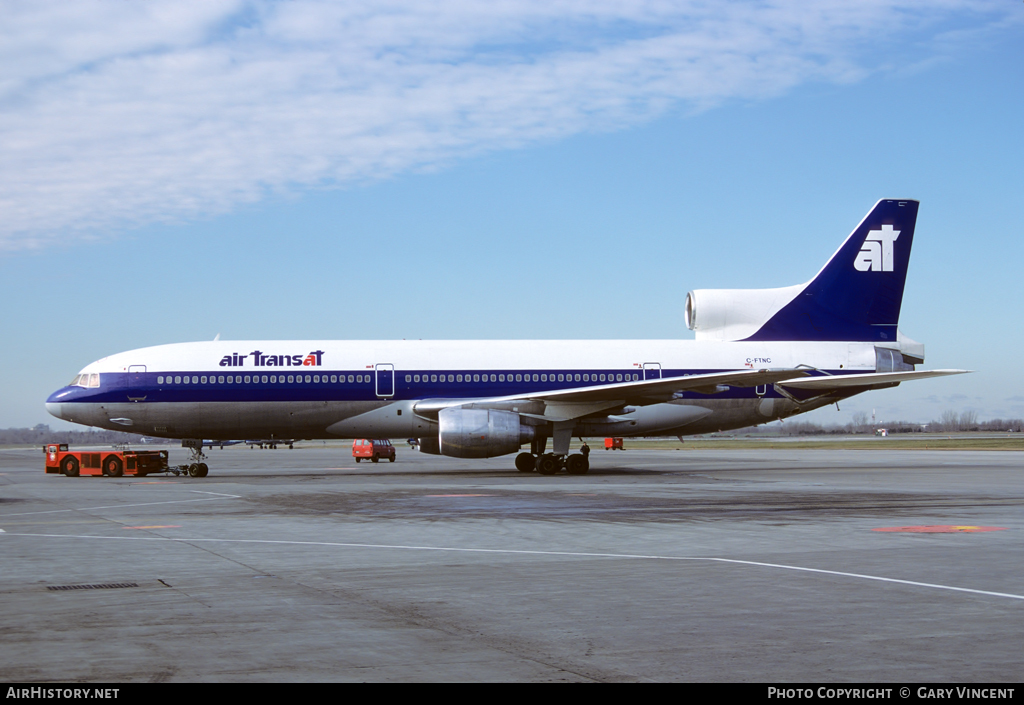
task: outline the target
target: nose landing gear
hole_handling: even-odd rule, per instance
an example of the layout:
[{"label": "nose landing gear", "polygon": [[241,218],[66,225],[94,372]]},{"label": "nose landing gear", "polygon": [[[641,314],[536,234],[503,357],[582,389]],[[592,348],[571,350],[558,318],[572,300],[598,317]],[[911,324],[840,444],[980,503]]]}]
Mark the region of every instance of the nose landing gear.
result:
[{"label": "nose landing gear", "polygon": [[209,471],[208,465],[203,461],[206,457],[202,450],[203,447],[202,440],[190,439],[182,439],[182,446],[188,448],[190,452],[190,464],[178,466],[168,469],[176,475],[185,473],[194,478],[202,478],[207,476]]}]

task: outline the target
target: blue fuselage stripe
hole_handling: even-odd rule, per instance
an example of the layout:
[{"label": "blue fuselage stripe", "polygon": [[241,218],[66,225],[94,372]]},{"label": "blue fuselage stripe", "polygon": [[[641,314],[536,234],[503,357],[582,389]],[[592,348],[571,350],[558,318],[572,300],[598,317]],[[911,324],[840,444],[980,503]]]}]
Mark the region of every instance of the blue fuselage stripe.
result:
[{"label": "blue fuselage stripe", "polygon": [[[101,373],[99,388],[66,387],[55,393],[50,400],[65,403],[91,403],[135,401],[147,403],[341,401],[413,400],[432,398],[470,398],[510,396],[644,380],[644,369],[624,370],[493,370],[451,371],[429,370],[390,372],[379,391],[377,375],[374,370],[344,371],[330,370],[298,374],[292,371],[293,381],[287,382],[289,374],[264,370],[211,375],[208,371],[188,371],[132,373]],[[770,386],[766,389],[732,387],[716,395],[703,395],[687,391],[684,397],[747,398],[758,396],[778,396]],[[721,372],[725,370],[681,370],[663,369],[660,378]],[[169,381],[188,377],[189,383]],[[331,382],[331,377],[345,380]]]}]

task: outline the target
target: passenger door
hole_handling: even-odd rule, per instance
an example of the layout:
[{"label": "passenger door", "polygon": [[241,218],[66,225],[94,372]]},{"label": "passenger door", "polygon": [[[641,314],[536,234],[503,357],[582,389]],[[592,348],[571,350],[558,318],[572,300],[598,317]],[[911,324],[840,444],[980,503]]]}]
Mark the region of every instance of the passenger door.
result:
[{"label": "passenger door", "polygon": [[375,365],[376,375],[376,394],[378,398],[389,398],[394,396],[395,392],[395,380],[394,365],[387,363],[380,363]]}]

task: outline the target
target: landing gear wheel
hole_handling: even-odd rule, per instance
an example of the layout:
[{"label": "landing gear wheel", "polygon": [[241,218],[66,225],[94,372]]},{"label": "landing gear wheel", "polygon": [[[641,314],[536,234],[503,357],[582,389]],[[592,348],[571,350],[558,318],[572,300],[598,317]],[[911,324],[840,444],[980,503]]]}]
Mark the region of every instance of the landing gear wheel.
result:
[{"label": "landing gear wheel", "polygon": [[199,473],[196,477],[205,477],[208,475],[209,469],[208,465],[203,462],[198,463]]},{"label": "landing gear wheel", "polygon": [[68,477],[77,477],[79,474],[79,463],[76,457],[70,456],[64,459],[61,464],[61,469],[63,474]]},{"label": "landing gear wheel", "polygon": [[552,454],[545,454],[538,457],[536,461],[536,468],[537,472],[543,475],[553,475],[557,473],[561,464],[556,456]]},{"label": "landing gear wheel", "polygon": [[103,475],[111,477],[120,477],[123,473],[123,465],[121,460],[116,456],[110,456],[104,460]]},{"label": "landing gear wheel", "polygon": [[536,469],[536,460],[533,454],[524,452],[517,455],[515,462],[515,466],[519,472],[525,473],[530,472],[534,472]]},{"label": "landing gear wheel", "polygon": [[587,473],[589,469],[589,461],[584,455],[580,454],[569,455],[566,464],[567,472],[571,475],[582,475]]},{"label": "landing gear wheel", "polygon": [[200,469],[198,463],[193,463],[189,465],[187,472],[189,476],[194,478],[199,477]]}]

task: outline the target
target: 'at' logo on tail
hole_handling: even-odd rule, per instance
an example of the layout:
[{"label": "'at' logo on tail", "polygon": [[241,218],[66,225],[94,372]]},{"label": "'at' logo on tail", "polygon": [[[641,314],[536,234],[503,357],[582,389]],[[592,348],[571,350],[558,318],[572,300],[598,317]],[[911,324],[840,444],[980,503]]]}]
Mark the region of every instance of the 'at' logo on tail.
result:
[{"label": "'at' logo on tail", "polygon": [[875,271],[892,272],[894,268],[893,244],[900,234],[900,230],[894,230],[892,225],[886,224],[881,226],[881,230],[873,230],[869,231],[859,252],[854,262],[854,267],[859,271]]}]

